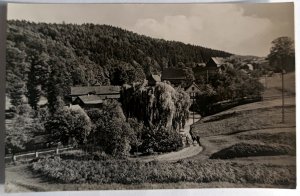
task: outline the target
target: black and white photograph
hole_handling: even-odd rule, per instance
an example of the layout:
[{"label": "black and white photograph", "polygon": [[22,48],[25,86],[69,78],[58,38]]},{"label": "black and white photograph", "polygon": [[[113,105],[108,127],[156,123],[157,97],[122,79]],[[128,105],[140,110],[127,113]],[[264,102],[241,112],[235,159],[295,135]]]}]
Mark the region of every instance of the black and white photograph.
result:
[{"label": "black and white photograph", "polygon": [[285,3],[249,3],[203,4],[199,3],[177,4],[35,4],[9,3],[7,7],[5,93],[5,192],[28,192],[110,190],[234,188],[265,188],[296,189],[296,117],[294,3]]}]

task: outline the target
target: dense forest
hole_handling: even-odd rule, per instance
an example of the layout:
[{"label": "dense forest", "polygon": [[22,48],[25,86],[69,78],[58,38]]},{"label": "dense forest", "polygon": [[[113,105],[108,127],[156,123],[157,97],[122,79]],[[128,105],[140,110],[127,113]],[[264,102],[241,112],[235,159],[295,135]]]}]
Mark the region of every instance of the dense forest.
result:
[{"label": "dense forest", "polygon": [[57,95],[63,96],[67,93],[70,86],[75,85],[92,85],[96,83],[104,85],[121,85],[125,83],[131,83],[143,80],[148,75],[152,73],[160,73],[165,67],[192,67],[199,63],[205,62],[212,56],[229,56],[230,54],[225,52],[179,42],[156,39],[141,35],[119,28],[107,25],[84,24],[80,25],[72,24],[59,24],[37,23],[22,21],[8,21],[7,40],[7,92],[9,96],[12,93],[26,95],[29,99],[29,103],[34,106],[37,100],[30,98],[51,93]]}]

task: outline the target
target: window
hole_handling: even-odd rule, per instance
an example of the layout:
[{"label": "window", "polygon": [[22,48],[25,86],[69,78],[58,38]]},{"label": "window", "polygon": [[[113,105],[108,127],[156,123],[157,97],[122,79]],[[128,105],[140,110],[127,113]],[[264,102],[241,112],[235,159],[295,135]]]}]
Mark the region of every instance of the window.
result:
[{"label": "window", "polygon": [[194,89],[196,88],[192,87],[192,91],[196,90]]}]

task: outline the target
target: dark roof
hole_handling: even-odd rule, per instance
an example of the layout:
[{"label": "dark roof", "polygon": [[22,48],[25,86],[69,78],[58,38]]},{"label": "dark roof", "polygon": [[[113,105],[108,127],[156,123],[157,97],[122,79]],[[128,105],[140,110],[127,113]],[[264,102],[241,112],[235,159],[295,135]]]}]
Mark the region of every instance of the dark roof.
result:
[{"label": "dark roof", "polygon": [[220,67],[224,62],[224,58],[220,57],[211,57],[211,60],[218,66],[216,67]]},{"label": "dark roof", "polygon": [[85,95],[77,97],[85,104],[98,104],[103,103],[103,100],[99,97],[101,96],[93,95]]},{"label": "dark roof", "polygon": [[104,95],[97,95],[102,99],[116,99],[120,98],[120,94],[108,94]]},{"label": "dark roof", "polygon": [[119,94],[120,92],[120,86],[80,86],[76,87],[71,87],[71,96],[82,95],[94,94],[98,95],[115,94]]},{"label": "dark roof", "polygon": [[182,80],[186,79],[185,71],[184,69],[168,68],[166,69],[164,69],[162,73],[162,80],[175,79],[182,79]]},{"label": "dark roof", "polygon": [[156,75],[152,74],[151,77],[152,77],[154,81],[159,82],[161,82],[161,77],[158,75]]}]

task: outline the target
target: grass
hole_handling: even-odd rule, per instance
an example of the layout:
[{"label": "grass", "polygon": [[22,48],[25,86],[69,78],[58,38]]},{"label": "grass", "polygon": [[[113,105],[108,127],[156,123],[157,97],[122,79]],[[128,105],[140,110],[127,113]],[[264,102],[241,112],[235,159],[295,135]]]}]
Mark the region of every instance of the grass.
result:
[{"label": "grass", "polygon": [[212,136],[217,135],[225,135],[237,133],[252,130],[276,127],[295,126],[295,106],[290,106],[285,108],[286,116],[286,123],[284,124],[281,123],[281,107],[276,107],[265,109],[259,109],[247,111],[234,112],[236,114],[229,117],[227,115],[223,118],[219,116],[216,118],[219,120],[214,120],[211,116],[209,122],[202,121],[198,122],[192,126],[192,131],[202,137]]},{"label": "grass", "polygon": [[293,148],[294,149],[296,149],[296,133],[294,132],[282,132],[278,133],[265,133],[247,134],[237,135],[236,137],[241,140],[247,140],[251,141],[255,140],[268,144],[268,143],[277,144],[287,145]]},{"label": "grass", "polygon": [[[264,97],[280,96],[281,94],[282,86],[282,82],[281,75],[279,74],[275,74],[275,75],[271,77],[267,77],[266,81],[267,85],[266,89],[265,87]],[[295,72],[291,72],[293,73],[288,73],[284,75],[284,83],[285,83],[284,87],[286,95],[295,95],[296,91],[295,84],[296,84],[295,77]],[[262,78],[262,82],[265,86],[265,78]]]},{"label": "grass", "polygon": [[270,144],[272,145],[260,144],[239,143],[231,146],[227,148],[225,148],[217,152],[212,154],[209,159],[230,159],[238,157],[262,156],[286,155],[295,155],[295,149],[288,145]]},{"label": "grass", "polygon": [[32,165],[32,170],[37,173],[41,174],[48,179],[52,179],[53,182],[77,184],[89,183],[106,184],[111,184],[115,183],[122,184],[166,183],[192,182],[193,183],[225,182],[238,184],[249,183],[262,183],[276,185],[295,185],[295,166],[285,166],[285,167],[268,164],[241,164],[227,161],[217,160],[209,160],[202,162],[190,160],[183,160],[171,163],[167,162],[141,162],[125,160],[91,161],[65,160],[58,157],[49,157],[40,160]]}]

